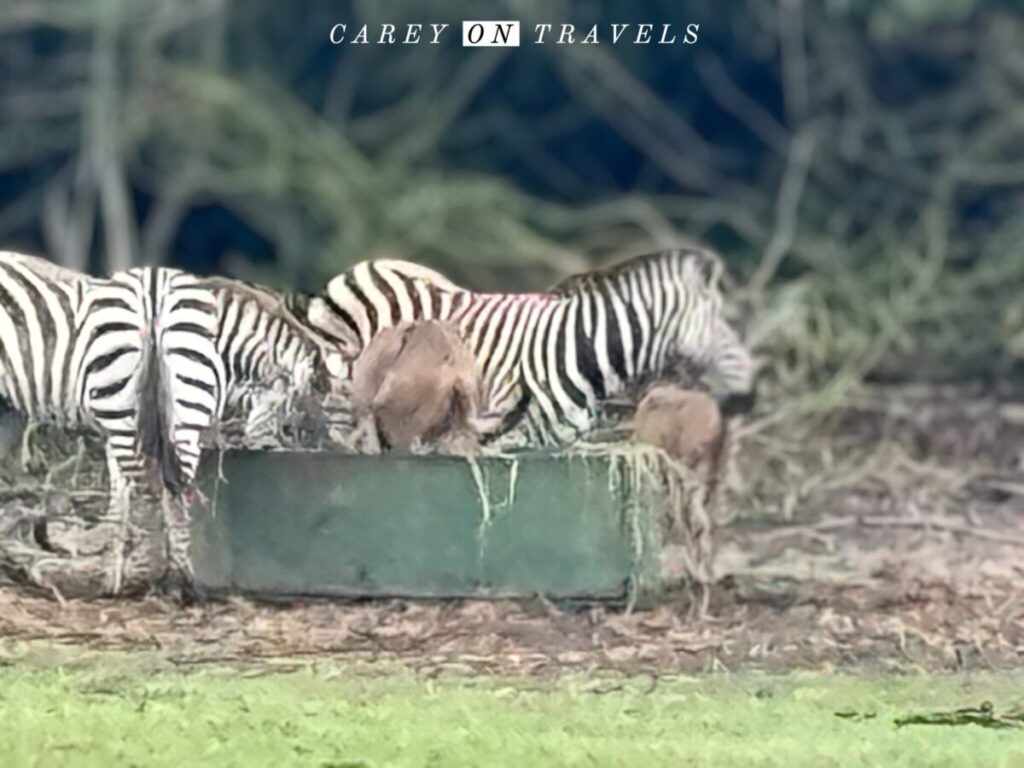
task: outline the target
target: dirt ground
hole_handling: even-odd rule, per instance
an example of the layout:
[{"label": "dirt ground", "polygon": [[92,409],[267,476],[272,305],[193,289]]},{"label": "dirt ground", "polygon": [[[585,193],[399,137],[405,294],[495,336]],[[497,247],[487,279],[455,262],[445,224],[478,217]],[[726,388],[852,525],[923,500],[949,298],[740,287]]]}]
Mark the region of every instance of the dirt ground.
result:
[{"label": "dirt ground", "polygon": [[132,601],[59,601],[0,587],[0,648],[14,649],[24,640],[43,640],[94,647],[156,650],[180,666],[213,663],[304,665],[319,657],[396,660],[427,674],[476,671],[535,676],[595,670],[653,674],[758,668],[773,671],[802,668],[891,672],[1006,668],[1024,663],[1024,407],[1018,393],[928,389],[866,392],[838,417],[813,425],[813,436],[772,425],[770,417],[746,426],[738,476],[757,479],[733,483],[731,520],[717,531],[717,575],[706,616],[694,617],[688,595],[670,595],[657,606],[633,610],[597,605],[555,605],[541,598],[521,601],[363,601],[260,604],[240,599],[187,607],[160,596]]}]

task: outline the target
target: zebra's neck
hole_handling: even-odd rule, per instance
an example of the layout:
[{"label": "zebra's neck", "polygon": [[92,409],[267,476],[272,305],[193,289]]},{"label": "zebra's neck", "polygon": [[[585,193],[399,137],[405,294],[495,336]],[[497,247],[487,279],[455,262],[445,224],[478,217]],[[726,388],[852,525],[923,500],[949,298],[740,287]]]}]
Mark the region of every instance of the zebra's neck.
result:
[{"label": "zebra's neck", "polygon": [[251,394],[272,387],[281,380],[290,389],[305,389],[317,366],[318,352],[315,343],[290,318],[279,311],[273,311],[263,302],[242,292],[224,290],[220,298],[220,316],[217,340],[218,351],[223,361],[227,383],[227,402],[230,407],[246,406]]}]

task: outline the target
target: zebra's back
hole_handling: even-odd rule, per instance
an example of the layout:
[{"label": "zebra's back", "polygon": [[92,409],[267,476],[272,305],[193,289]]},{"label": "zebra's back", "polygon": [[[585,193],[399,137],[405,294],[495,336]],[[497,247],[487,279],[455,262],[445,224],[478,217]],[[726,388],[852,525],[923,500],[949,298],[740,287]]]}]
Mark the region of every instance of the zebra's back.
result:
[{"label": "zebra's back", "polygon": [[362,351],[379,331],[402,323],[426,319],[448,321],[460,302],[469,292],[452,282],[439,272],[412,262],[390,259],[377,259],[359,263],[332,279],[325,288],[313,297],[306,308],[304,320],[322,336],[352,359]]}]

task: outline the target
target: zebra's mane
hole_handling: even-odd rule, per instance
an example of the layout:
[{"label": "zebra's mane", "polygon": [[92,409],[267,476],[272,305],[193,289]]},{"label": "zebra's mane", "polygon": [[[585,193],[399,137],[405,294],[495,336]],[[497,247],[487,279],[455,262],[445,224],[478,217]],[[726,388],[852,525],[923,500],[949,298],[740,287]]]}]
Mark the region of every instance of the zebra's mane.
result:
[{"label": "zebra's mane", "polygon": [[202,283],[219,295],[230,294],[252,301],[265,311],[282,316],[299,329],[308,332],[308,324],[304,322],[305,314],[313,295],[297,290],[278,290],[247,280],[217,276],[200,277]]},{"label": "zebra's mane", "polygon": [[0,256],[0,263],[11,263],[20,264],[46,280],[71,284],[80,283],[86,283],[97,279],[86,274],[66,267],[61,266],[42,258],[9,251],[1,251]]},{"label": "zebra's mane", "polygon": [[670,262],[677,261],[681,263],[691,260],[696,262],[697,271],[702,277],[702,287],[714,288],[718,285],[723,269],[720,259],[712,252],[694,247],[687,247],[665,251],[656,252],[628,258],[605,267],[567,277],[550,289],[550,293],[559,296],[565,296],[588,290],[600,283],[612,280],[631,273],[648,269],[654,262]]},{"label": "zebra's mane", "polygon": [[217,292],[226,291],[241,295],[256,302],[263,308],[273,312],[280,312],[286,304],[286,295],[264,286],[244,280],[215,276],[199,278],[203,284]]},{"label": "zebra's mane", "polygon": [[316,355],[322,354],[322,335],[306,321],[306,313],[312,296],[298,291],[279,292],[275,290],[249,281],[214,276],[203,278],[203,284],[219,295],[231,294],[237,299],[253,302],[261,310],[279,319],[295,334],[302,338]]}]

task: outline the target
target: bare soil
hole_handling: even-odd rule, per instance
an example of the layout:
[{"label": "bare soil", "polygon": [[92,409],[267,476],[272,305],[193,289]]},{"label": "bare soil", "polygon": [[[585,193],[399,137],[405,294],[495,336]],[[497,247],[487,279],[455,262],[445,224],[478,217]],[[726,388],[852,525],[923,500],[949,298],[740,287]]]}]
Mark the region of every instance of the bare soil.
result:
[{"label": "bare soil", "polygon": [[106,648],[155,650],[177,664],[305,664],[312,658],[394,659],[427,674],[477,671],[534,676],[598,670],[656,674],[758,668],[774,671],[803,668],[890,672],[1006,668],[1024,663],[1024,409],[1018,396],[962,389],[870,390],[837,417],[811,425],[748,423],[730,496],[733,519],[717,531],[716,583],[705,616],[695,616],[693,596],[674,593],[657,605],[633,610],[601,605],[555,605],[541,598],[522,601],[362,601],[262,604],[240,599],[190,606],[159,596],[123,601],[58,600],[9,587],[0,588],[0,646],[38,640]]}]

